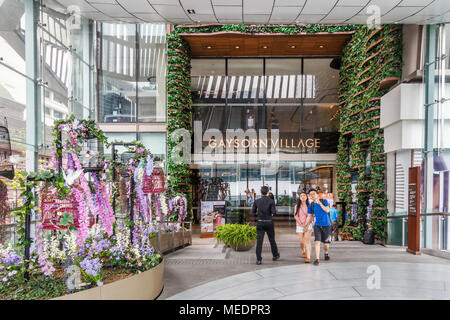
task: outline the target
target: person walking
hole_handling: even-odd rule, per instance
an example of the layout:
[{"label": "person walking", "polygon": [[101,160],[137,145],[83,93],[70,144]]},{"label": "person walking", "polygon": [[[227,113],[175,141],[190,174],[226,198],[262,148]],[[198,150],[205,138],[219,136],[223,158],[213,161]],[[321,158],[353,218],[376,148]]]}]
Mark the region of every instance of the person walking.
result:
[{"label": "person walking", "polygon": [[246,192],[246,202],[248,207],[253,206],[253,201],[254,199],[252,194],[249,189],[246,189],[245,194]]},{"label": "person walking", "polygon": [[314,227],[313,227],[315,239],[315,252],[316,258],[313,265],[319,265],[320,249],[321,241],[324,245],[324,256],[325,260],[330,260],[329,252],[328,252],[331,239],[331,223],[329,215],[330,208],[328,203],[326,199],[319,199],[319,195],[315,189],[310,189],[309,194],[311,198],[312,202],[308,208],[308,216],[307,223],[310,223],[313,215],[314,215],[315,219]]},{"label": "person walking", "polygon": [[308,219],[308,198],[306,192],[300,192],[297,202],[294,209],[294,217],[296,221],[296,231],[299,236],[300,245],[302,252],[301,257],[305,258],[305,263],[310,263],[311,251],[311,241],[312,227],[312,223],[306,224],[306,222]]},{"label": "person walking", "polygon": [[269,197],[269,188],[266,186],[262,186],[261,191],[262,197],[256,200],[253,205],[252,209],[252,213],[257,215],[257,239],[256,254],[257,260],[256,264],[259,265],[262,263],[262,246],[264,238],[264,234],[267,233],[271,247],[273,257],[273,261],[279,260],[280,256],[275,240],[275,235],[274,226],[273,222],[272,217],[276,212],[275,202]]},{"label": "person walking", "polygon": [[334,203],[332,207],[330,210],[330,218],[332,226],[332,240],[334,241],[338,241],[339,224],[338,221],[338,214],[337,205],[335,204]]}]

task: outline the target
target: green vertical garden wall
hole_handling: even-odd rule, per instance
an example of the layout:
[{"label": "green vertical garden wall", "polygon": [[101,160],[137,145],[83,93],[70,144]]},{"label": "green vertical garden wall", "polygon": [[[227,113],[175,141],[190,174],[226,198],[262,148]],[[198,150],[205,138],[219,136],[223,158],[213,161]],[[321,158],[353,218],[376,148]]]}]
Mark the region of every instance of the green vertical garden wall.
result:
[{"label": "green vertical garden wall", "polygon": [[[341,108],[340,122],[341,134],[339,142],[337,157],[337,169],[338,195],[347,205],[347,213],[351,210],[352,195],[351,184],[351,172],[357,173],[358,178],[356,187],[357,221],[352,221],[348,218],[344,230],[357,240],[361,240],[367,226],[366,216],[369,199],[374,200],[371,212],[370,228],[374,230],[376,238],[380,240],[385,240],[387,236],[386,230],[387,200],[385,192],[385,160],[383,131],[380,127],[380,98],[401,78],[402,60],[402,27],[397,25],[385,25],[375,29],[369,29],[364,26],[358,27],[352,38],[343,48],[339,87],[339,104]],[[370,165],[367,160],[369,153]]]},{"label": "green vertical garden wall", "polygon": [[[379,128],[380,108],[380,99],[400,77],[402,65],[401,61],[402,43],[400,25],[384,25],[376,29],[370,29],[363,25],[295,25],[291,26],[275,25],[212,25],[208,26],[177,26],[168,37],[168,149],[168,166],[169,180],[173,190],[189,194],[190,178],[189,165],[173,163],[173,151],[180,138],[172,134],[177,129],[183,128],[192,133],[192,100],[190,94],[190,57],[189,46],[180,34],[193,33],[209,33],[230,31],[251,34],[271,33],[296,35],[303,34],[344,32],[353,31],[351,38],[343,48],[339,87],[340,123],[341,134],[338,147],[337,160],[338,197],[347,204],[347,211],[350,212],[352,199],[351,182],[351,171],[358,175],[357,191],[357,200],[358,210],[357,221],[353,221],[348,217],[344,231],[354,239],[360,240],[367,227],[366,214],[370,198],[374,200],[371,215],[370,227],[375,231],[376,238],[381,240],[386,239],[386,229],[387,203],[384,180],[385,163],[383,131]],[[366,167],[366,157],[370,152],[370,173]]]}]

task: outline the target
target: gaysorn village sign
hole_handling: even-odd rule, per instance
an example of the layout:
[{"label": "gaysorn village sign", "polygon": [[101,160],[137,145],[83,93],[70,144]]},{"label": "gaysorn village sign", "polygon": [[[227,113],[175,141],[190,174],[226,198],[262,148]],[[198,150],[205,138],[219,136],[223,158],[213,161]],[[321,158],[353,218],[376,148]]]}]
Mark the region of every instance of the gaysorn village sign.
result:
[{"label": "gaysorn village sign", "polygon": [[[282,153],[298,154],[303,153],[336,153],[339,133],[319,132],[304,133],[302,132],[286,133],[284,132],[280,133],[279,129],[248,129],[244,131],[243,129],[228,129],[224,132],[219,129],[211,129],[203,130],[201,121],[194,121],[193,132],[193,137],[187,129],[178,129],[171,133],[170,138],[173,147],[170,156],[172,161],[179,164],[185,164],[207,162],[224,162],[228,163],[245,162],[251,162],[256,161],[265,164],[269,167],[278,167],[279,155]],[[192,149],[192,137],[194,141]]]},{"label": "gaysorn village sign", "polygon": [[320,146],[320,138],[316,138],[312,137],[308,138],[278,138],[274,139],[270,138],[261,139],[263,138],[251,139],[246,136],[243,140],[236,137],[230,139],[226,138],[222,138],[219,142],[214,136],[207,143],[209,147],[213,149],[218,147],[239,149],[242,148],[250,150],[252,148],[256,150],[262,147],[267,148],[268,143],[272,147],[277,148],[281,151],[288,151],[289,149],[295,152],[304,153],[316,153]]}]

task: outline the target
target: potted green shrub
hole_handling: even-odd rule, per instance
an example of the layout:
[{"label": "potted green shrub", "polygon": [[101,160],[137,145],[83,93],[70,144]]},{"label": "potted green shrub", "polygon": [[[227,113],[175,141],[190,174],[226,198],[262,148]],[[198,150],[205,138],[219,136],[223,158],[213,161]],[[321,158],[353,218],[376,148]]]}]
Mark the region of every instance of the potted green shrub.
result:
[{"label": "potted green shrub", "polygon": [[248,224],[224,224],[217,227],[214,233],[217,240],[232,248],[236,251],[248,251],[254,246],[256,242],[257,234],[256,227],[252,226]]}]

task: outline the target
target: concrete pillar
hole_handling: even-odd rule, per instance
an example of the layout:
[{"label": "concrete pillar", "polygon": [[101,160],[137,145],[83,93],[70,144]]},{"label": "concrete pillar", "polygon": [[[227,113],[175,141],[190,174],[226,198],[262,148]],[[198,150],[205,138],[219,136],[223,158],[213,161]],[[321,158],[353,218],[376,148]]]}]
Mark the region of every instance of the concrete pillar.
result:
[{"label": "concrete pillar", "polygon": [[38,84],[39,74],[39,47],[37,39],[39,16],[39,2],[32,0],[23,0],[24,4],[25,18],[25,54],[26,74],[29,78],[26,79],[26,168],[27,172],[36,172],[38,168],[38,157],[40,140],[41,124],[41,108],[40,89]]}]

